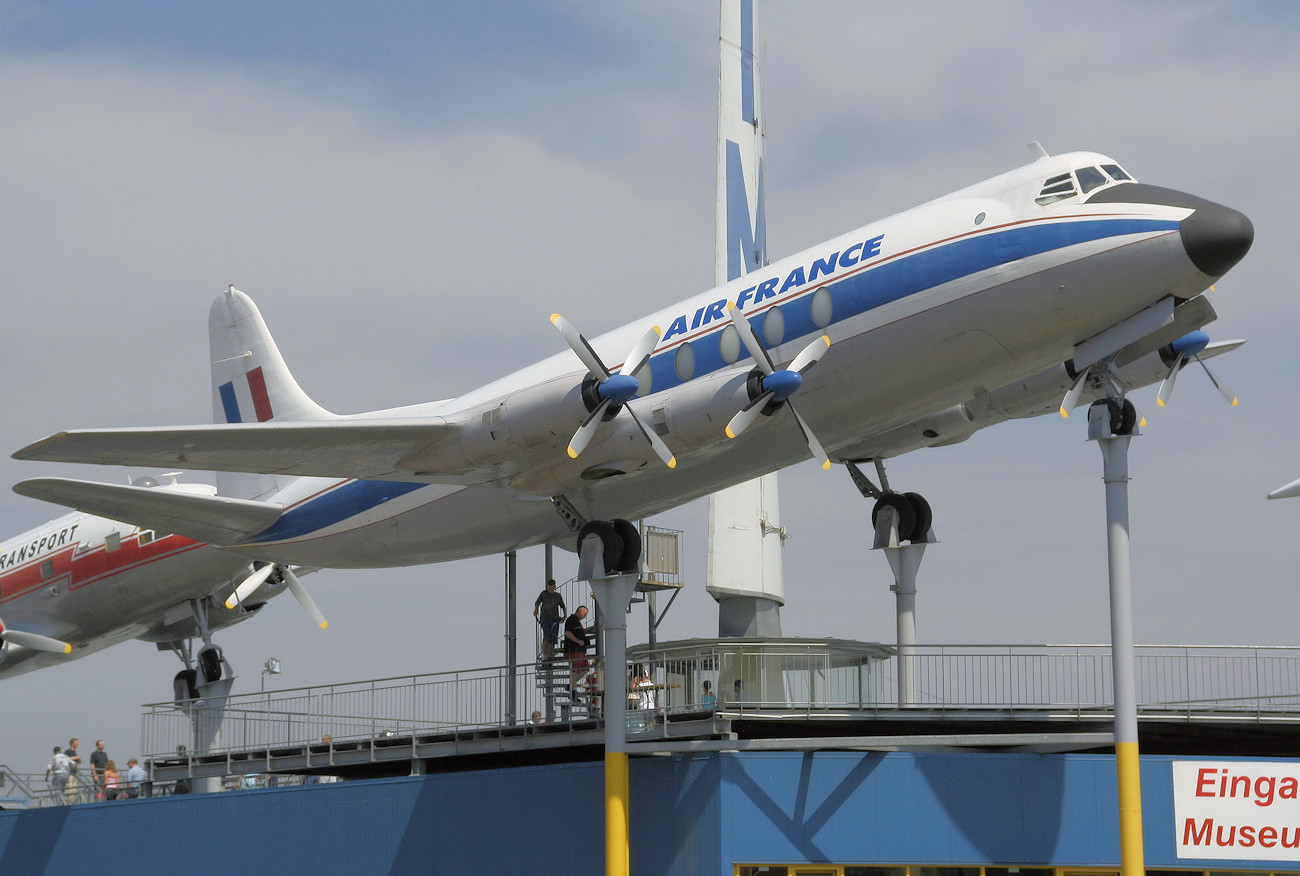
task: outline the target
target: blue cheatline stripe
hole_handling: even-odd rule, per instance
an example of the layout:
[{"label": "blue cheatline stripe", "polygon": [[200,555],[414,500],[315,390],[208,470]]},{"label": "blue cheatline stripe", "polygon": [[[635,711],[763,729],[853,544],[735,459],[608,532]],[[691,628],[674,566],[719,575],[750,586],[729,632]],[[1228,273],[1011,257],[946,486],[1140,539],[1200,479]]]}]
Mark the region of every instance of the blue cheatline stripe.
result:
[{"label": "blue cheatline stripe", "polygon": [[219,386],[219,393],[222,403],[227,423],[238,423],[242,422],[233,386],[233,382],[228,382]]},{"label": "blue cheatline stripe", "polygon": [[244,540],[243,544],[254,544],[286,540],[306,535],[367,511],[383,503],[429,485],[421,483],[359,480],[350,482],[287,511],[269,528],[251,539]]},{"label": "blue cheatline stripe", "polygon": [[[1013,260],[1085,242],[1129,234],[1177,230],[1178,222],[1168,220],[1110,219],[1028,226],[960,240],[874,267],[828,285],[833,297],[832,324],[956,279],[974,274]],[[362,480],[352,481],[287,511],[274,525],[243,544],[257,544],[299,538],[362,513],[392,499],[428,486],[422,483]],[[690,342],[695,355],[695,377],[729,366],[720,354],[719,343],[724,322],[719,321],[709,334]],[[821,330],[811,318],[812,295],[806,295],[779,306],[785,319],[785,339],[794,339]],[[676,347],[651,358],[652,393],[683,384],[674,367]],[[762,322],[768,310],[750,319],[759,337],[763,338]],[[220,388],[224,405],[227,398],[228,383]]]},{"label": "blue cheatline stripe", "polygon": [[[1019,259],[1090,241],[1131,234],[1178,230],[1178,222],[1169,220],[1133,219],[1099,219],[1018,227],[953,242],[864,270],[827,286],[833,298],[831,325],[934,287]],[[811,317],[812,294],[805,294],[795,300],[777,305],[785,319],[784,339],[791,340],[826,329],[816,326]],[[719,349],[721,333],[727,322],[717,321],[710,333],[691,341],[697,363],[692,376],[701,376],[726,366]],[[675,370],[676,347],[651,357],[651,392],[659,392],[684,383]],[[773,307],[749,319],[760,339],[764,337],[762,321]]]}]

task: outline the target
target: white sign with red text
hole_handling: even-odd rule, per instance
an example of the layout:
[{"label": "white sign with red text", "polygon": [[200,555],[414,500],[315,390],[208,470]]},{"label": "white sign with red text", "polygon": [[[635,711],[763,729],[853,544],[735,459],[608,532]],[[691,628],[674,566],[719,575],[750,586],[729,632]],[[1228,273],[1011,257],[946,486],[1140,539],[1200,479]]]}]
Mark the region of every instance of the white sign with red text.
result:
[{"label": "white sign with red text", "polygon": [[1235,859],[1270,861],[1300,861],[1300,763],[1271,761],[1174,761],[1173,772],[1174,817],[1177,853],[1180,858]]}]

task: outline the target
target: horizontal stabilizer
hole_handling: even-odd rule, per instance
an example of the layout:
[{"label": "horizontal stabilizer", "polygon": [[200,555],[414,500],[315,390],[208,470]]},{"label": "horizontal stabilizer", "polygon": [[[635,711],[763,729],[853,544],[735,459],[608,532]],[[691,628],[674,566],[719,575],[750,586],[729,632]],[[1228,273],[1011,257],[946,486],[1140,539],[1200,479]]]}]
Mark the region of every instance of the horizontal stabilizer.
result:
[{"label": "horizontal stabilizer", "polygon": [[163,488],[113,484],[58,478],[37,478],[20,482],[12,488],[18,494],[70,507],[77,510],[165,533],[173,533],[217,545],[232,545],[263,531],[276,522],[283,512],[282,505]]},{"label": "horizontal stabilizer", "polygon": [[[433,446],[448,435],[448,426],[441,417],[399,419],[365,419],[304,422],[201,425],[192,426],[62,431],[13,453],[15,459],[161,468],[364,479],[411,480],[451,483],[473,482],[473,477],[464,478],[466,466],[447,465],[428,472],[430,457],[439,458]],[[409,458],[422,459],[418,473],[403,461]]]}]

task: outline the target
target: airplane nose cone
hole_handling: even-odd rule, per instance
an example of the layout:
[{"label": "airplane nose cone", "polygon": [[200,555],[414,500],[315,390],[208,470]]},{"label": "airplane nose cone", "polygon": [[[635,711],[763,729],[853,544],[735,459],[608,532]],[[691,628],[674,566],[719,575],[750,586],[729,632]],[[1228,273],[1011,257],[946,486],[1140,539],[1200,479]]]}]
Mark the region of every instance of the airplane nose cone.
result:
[{"label": "airplane nose cone", "polygon": [[1181,222],[1180,233],[1188,256],[1199,269],[1211,277],[1221,277],[1244,257],[1253,243],[1253,224],[1245,215],[1233,209],[1209,202],[1202,202],[1192,215]]},{"label": "airplane nose cone", "polygon": [[1245,256],[1253,242],[1253,225],[1244,214],[1194,195],[1166,188],[1139,183],[1129,183],[1101,189],[1088,199],[1088,203],[1121,203],[1152,204],[1189,208],[1195,211],[1180,222],[1180,232],[1185,251],[1195,266],[1210,277],[1219,278]]}]

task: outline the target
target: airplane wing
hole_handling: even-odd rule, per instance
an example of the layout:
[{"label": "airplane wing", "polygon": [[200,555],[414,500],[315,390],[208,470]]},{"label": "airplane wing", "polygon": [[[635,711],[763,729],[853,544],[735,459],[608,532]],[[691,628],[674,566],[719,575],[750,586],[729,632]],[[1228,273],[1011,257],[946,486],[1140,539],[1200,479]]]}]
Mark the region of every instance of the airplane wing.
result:
[{"label": "airplane wing", "polygon": [[225,424],[170,427],[61,431],[14,452],[14,459],[163,468],[173,468],[341,478],[399,480],[458,484],[486,482],[490,477],[469,464],[457,465],[457,454],[436,452],[451,441],[453,431],[441,416],[393,420],[367,419],[302,422]]},{"label": "airplane wing", "polygon": [[263,531],[274,523],[283,513],[283,507],[277,504],[156,488],[102,483],[60,478],[38,478],[20,482],[12,488],[18,494],[66,506],[88,513],[168,533],[174,533],[215,545],[230,545]]},{"label": "airplane wing", "polygon": [[1288,498],[1300,496],[1300,479],[1274,490],[1268,494],[1268,499],[1275,499]]}]

